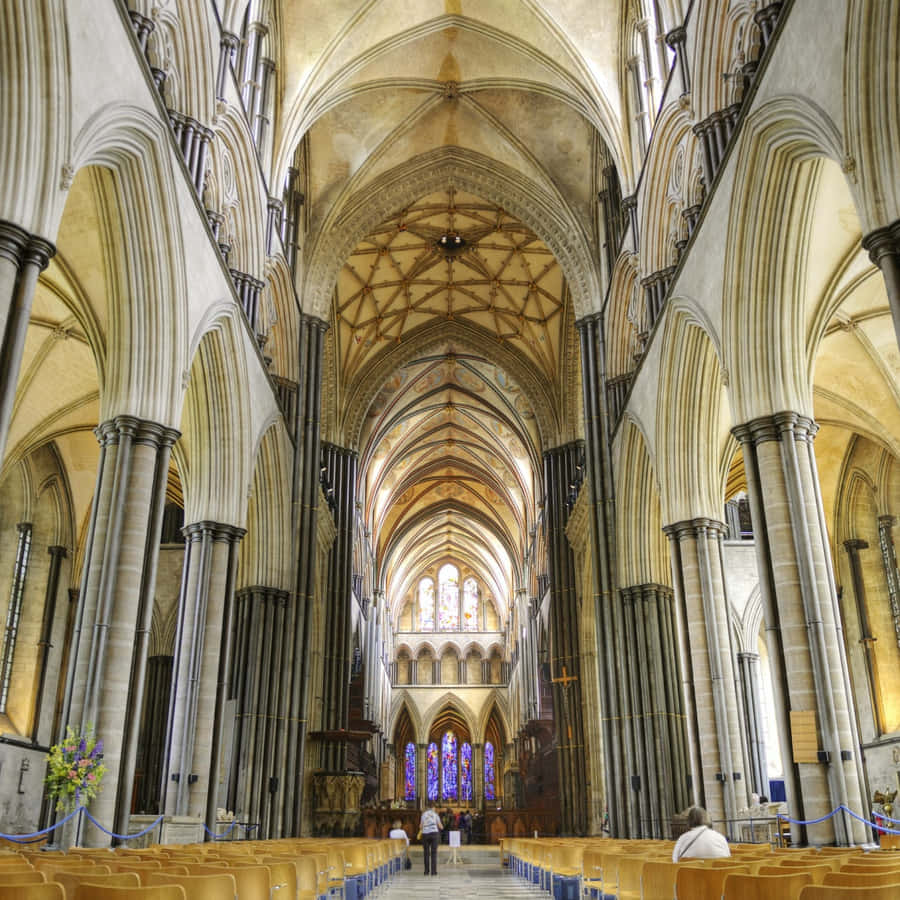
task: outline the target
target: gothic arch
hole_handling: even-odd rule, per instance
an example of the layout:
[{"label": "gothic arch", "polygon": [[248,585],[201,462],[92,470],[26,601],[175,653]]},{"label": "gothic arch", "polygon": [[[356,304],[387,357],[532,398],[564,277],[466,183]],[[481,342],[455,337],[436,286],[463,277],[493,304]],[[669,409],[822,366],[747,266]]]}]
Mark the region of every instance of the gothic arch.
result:
[{"label": "gothic arch", "polygon": [[427,726],[423,734],[423,743],[427,743],[430,736],[435,726],[442,716],[447,713],[452,713],[464,724],[470,737],[477,734],[470,710],[463,704],[459,700],[455,693],[447,692],[431,703],[422,713],[422,722]]},{"label": "gothic arch", "polygon": [[714,341],[706,327],[686,305],[672,304],[665,322],[660,363],[660,390],[657,396],[655,445],[659,464],[659,481],[664,486],[661,497],[663,521],[669,524],[702,516],[715,520],[722,520],[723,495],[723,455],[727,447],[729,419],[720,358]]},{"label": "gothic arch", "polygon": [[893,99],[900,88],[900,7],[891,0],[852,0],[848,5],[844,68],[844,127],[846,136],[848,163],[856,166],[859,179],[859,210],[864,234],[900,219],[900,187],[896,176],[900,168],[900,128]]},{"label": "gothic arch", "polygon": [[[510,710],[508,704],[505,700],[502,691],[494,688],[483,705],[478,721],[478,729],[473,735],[473,740],[481,743],[485,742],[490,722],[492,718],[497,722],[502,735],[504,744],[509,743],[512,732],[510,725]],[[497,752],[502,752],[503,746],[495,747]]]},{"label": "gothic arch", "polygon": [[610,300],[605,315],[606,353],[607,374],[609,379],[621,378],[633,372],[643,347],[639,337],[644,319],[644,303],[638,277],[638,254],[623,251],[619,256],[613,269],[609,292]]},{"label": "gothic arch", "polygon": [[671,578],[668,561],[668,550],[662,528],[663,524],[658,480],[645,437],[635,421],[629,416],[624,422],[621,431],[621,458],[616,470],[621,473],[616,488],[616,521],[619,541],[617,584],[626,586],[652,583],[668,584]]},{"label": "gothic arch", "polygon": [[[839,159],[841,142],[838,131],[825,114],[810,103],[793,97],[783,97],[767,102],[746,123],[731,204],[733,213],[727,239],[723,307],[723,333],[730,336],[723,349],[725,365],[733,381],[733,409],[738,423],[778,410],[790,409],[811,416],[808,345],[805,321],[807,310],[803,291],[807,260],[798,258],[798,240],[791,235],[804,233],[824,158]],[[753,218],[740,213],[745,209],[759,210]]]},{"label": "gothic arch", "polygon": [[573,296],[577,317],[592,312],[602,292],[599,279],[600,266],[581,225],[568,209],[564,199],[527,179],[521,173],[472,151],[457,147],[444,147],[415,157],[352,193],[349,186],[335,203],[333,211],[321,225],[320,237],[310,245],[303,289],[304,305],[309,312],[327,321],[331,297],[340,267],[361,239],[397,210],[423,196],[451,185],[501,206],[535,232],[550,248],[563,270]]},{"label": "gothic arch", "polygon": [[[396,734],[398,724],[403,715],[407,716],[413,730],[415,744],[427,743],[427,735],[422,718],[418,713],[417,709],[407,690],[394,688],[388,720],[387,734],[393,739]],[[395,747],[395,753],[399,749]]]},{"label": "gothic arch", "polygon": [[186,370],[186,318],[183,302],[186,292],[183,244],[173,174],[169,161],[169,139],[160,121],[139,108],[112,104],[96,110],[77,135],[72,154],[72,173],[85,166],[98,166],[110,174],[100,202],[107,205],[105,212],[111,222],[119,223],[120,255],[109,261],[108,350],[106,378],[101,388],[101,422],[123,412],[168,426],[177,421],[181,394],[180,374]]},{"label": "gothic arch", "polygon": [[241,351],[241,325],[234,320],[240,314],[233,308],[223,312],[211,322],[201,338],[191,366],[189,381],[184,400],[182,434],[173,451],[181,474],[184,490],[186,523],[205,520],[241,527],[245,521],[247,492],[250,484],[254,440],[253,417],[250,406],[245,356]]}]

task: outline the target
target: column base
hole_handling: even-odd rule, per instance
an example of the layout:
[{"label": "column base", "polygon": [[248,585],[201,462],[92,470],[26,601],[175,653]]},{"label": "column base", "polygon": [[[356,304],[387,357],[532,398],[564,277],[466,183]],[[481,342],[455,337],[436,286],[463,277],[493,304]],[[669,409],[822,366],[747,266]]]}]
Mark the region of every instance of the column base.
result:
[{"label": "column base", "polygon": [[[195,817],[165,816],[156,827],[140,837],[126,842],[126,846],[135,849],[140,849],[155,844],[181,844],[202,843],[204,839],[204,820]],[[151,815],[130,815],[128,833],[134,833],[150,826],[159,817]]]}]

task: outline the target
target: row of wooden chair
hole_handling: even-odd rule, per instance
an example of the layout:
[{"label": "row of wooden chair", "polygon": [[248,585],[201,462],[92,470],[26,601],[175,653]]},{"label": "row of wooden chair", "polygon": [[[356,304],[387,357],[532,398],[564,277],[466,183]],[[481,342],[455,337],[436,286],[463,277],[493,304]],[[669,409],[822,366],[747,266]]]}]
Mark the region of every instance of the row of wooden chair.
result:
[{"label": "row of wooden chair", "polygon": [[331,897],[358,900],[381,889],[401,867],[405,848],[405,841],[296,839],[290,840],[231,842],[159,846],[143,849],[76,848],[65,853],[24,849],[17,852],[0,853],[0,900],[77,900],[81,897],[120,897],[198,900],[321,900]]},{"label": "row of wooden chair", "polygon": [[824,851],[774,849],[766,845],[732,845],[733,856],[727,859],[671,861],[673,843],[664,841],[618,841],[607,839],[515,839],[504,842],[501,852],[515,873],[561,900],[585,896],[598,900],[722,900],[762,900],[798,900],[805,889],[807,900],[816,895],[809,890],[823,888],[838,898],[841,891],[857,891],[859,897],[900,899],[900,854],[885,852],[868,853],[850,848],[828,848]]}]

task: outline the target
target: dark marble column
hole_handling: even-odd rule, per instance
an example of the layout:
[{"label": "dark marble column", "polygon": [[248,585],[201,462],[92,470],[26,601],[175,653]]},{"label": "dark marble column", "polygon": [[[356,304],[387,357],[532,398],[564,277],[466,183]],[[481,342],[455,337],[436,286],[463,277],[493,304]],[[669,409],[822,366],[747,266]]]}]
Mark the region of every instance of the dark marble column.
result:
[{"label": "dark marble column", "polygon": [[682,84],[682,96],[691,93],[691,84],[689,66],[686,51],[686,28],[682,25],[671,30],[665,36],[665,40],[668,46],[672,48],[676,56],[676,64],[678,68]]},{"label": "dark marble column", "polygon": [[328,326],[321,319],[301,314],[296,424],[294,436],[294,465],[292,487],[292,541],[296,554],[295,588],[288,602],[286,628],[289,639],[285,657],[285,667],[290,673],[290,690],[284,694],[279,727],[276,733],[276,757],[280,763],[279,786],[276,795],[276,817],[272,827],[273,834],[287,836],[300,834],[302,818],[304,791],[303,777],[307,742],[307,725],[310,693],[309,674],[311,654],[309,629],[310,615],[316,592],[317,538],[317,521],[320,490],[320,427],[323,336]]},{"label": "dark marble column", "polygon": [[49,654],[52,646],[51,641],[56,615],[56,607],[62,561],[67,557],[67,549],[63,546],[56,545],[48,547],[51,560],[46,589],[40,636],[38,643],[39,653],[31,734],[33,741],[39,742],[39,736],[45,689]]},{"label": "dark marble column", "polygon": [[865,662],[867,691],[877,737],[884,733],[884,715],[878,687],[879,682],[877,661],[874,644],[876,639],[872,633],[868,614],[865,587],[860,556],[860,551],[868,549],[869,545],[866,541],[857,539],[844,540],[844,547],[847,552],[851,575],[851,579],[856,606],[860,638],[859,642],[862,648]]},{"label": "dark marble column", "polygon": [[28,233],[11,222],[0,220],[0,342],[0,436],[0,461],[4,456],[31,309],[38,278],[56,252],[54,245],[42,238]]},{"label": "dark marble column", "polygon": [[887,587],[891,612],[897,644],[900,646],[900,575],[897,568],[897,561],[893,536],[893,528],[897,522],[897,518],[892,515],[880,516],[878,520],[879,532],[879,540]]},{"label": "dark marble column", "polygon": [[574,556],[565,534],[568,511],[567,502],[570,484],[574,481],[582,452],[581,443],[574,442],[546,452],[544,456],[544,509],[550,583],[550,662],[554,691],[554,707],[556,711],[557,741],[561,810],[561,825],[563,834],[580,835],[585,833],[587,820],[586,800],[587,796],[580,658],[579,629],[579,607],[577,599]]},{"label": "dark marble column", "polygon": [[887,296],[897,339],[900,344],[900,219],[890,225],[872,231],[862,239],[862,247],[868,251],[871,261],[881,269],[884,278]]},{"label": "dark marble column", "polygon": [[744,726],[746,733],[750,765],[748,775],[751,790],[761,795],[768,796],[768,776],[765,740],[765,731],[760,700],[759,663],[759,654],[751,652],[739,652],[737,656],[743,700]]},{"label": "dark marble column", "polygon": [[220,37],[220,52],[216,83],[216,98],[225,99],[225,87],[228,70],[234,65],[236,51],[240,44],[240,36],[223,30]]}]

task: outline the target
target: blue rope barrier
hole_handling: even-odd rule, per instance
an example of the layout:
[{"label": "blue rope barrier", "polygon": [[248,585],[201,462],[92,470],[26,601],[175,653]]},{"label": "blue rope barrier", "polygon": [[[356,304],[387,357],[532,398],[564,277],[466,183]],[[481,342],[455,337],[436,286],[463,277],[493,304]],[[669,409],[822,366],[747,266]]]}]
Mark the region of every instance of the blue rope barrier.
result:
[{"label": "blue rope barrier", "polygon": [[203,827],[207,834],[214,840],[220,840],[225,838],[239,823],[235,821],[224,831],[220,835],[210,830],[204,822]]},{"label": "blue rope barrier", "polygon": [[838,808],[842,809],[852,817],[874,829],[875,830],[880,833],[885,833],[889,834],[900,835],[900,830],[892,829],[877,825],[873,822],[869,821],[862,817],[843,805]]},{"label": "blue rope barrier", "polygon": [[42,837],[60,827],[73,818],[83,807],[79,806],[60,821],[49,827],[40,831],[23,835],[11,835],[0,832],[0,838],[19,843],[30,843],[35,842]]},{"label": "blue rope barrier", "polygon": [[892,818],[884,813],[875,813],[873,810],[871,814],[874,818],[876,816],[879,818],[889,822],[893,824],[900,824],[900,819]]},{"label": "blue rope barrier", "polygon": [[119,840],[130,840],[145,835],[154,829],[162,820],[165,817],[161,814],[155,821],[145,828],[137,833],[126,835],[118,834],[108,830],[101,825],[90,813],[85,806],[80,808],[83,809],[86,816],[99,830],[108,835]]},{"label": "blue rope barrier", "polygon": [[843,807],[839,807],[827,814],[819,818],[810,820],[805,820],[791,819],[788,815],[781,813],[776,814],[776,818],[784,820],[792,824],[800,825],[804,826],[818,824],[832,818]]}]

